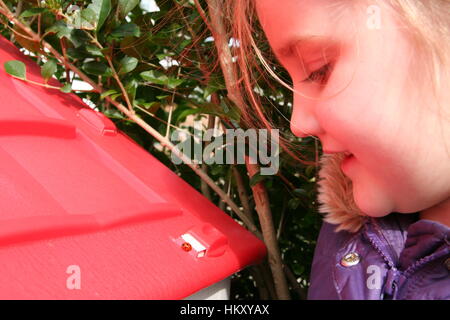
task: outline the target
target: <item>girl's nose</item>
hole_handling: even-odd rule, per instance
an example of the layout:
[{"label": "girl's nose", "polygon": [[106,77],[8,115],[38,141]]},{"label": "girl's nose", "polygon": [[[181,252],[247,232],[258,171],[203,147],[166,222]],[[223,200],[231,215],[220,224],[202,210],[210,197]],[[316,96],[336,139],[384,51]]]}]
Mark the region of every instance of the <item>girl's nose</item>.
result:
[{"label": "girl's nose", "polygon": [[314,106],[315,102],[308,98],[300,97],[296,94],[294,94],[293,109],[290,126],[291,131],[295,136],[303,138],[310,136],[314,136],[318,137],[322,134],[322,129],[312,109]]}]

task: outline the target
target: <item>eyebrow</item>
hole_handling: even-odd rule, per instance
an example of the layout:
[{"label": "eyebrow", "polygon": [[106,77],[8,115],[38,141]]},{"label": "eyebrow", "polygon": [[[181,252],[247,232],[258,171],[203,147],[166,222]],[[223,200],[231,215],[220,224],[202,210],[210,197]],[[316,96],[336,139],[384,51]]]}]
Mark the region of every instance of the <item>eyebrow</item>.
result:
[{"label": "eyebrow", "polygon": [[325,43],[330,45],[336,41],[331,38],[319,35],[307,35],[305,36],[298,36],[291,39],[287,41],[284,45],[279,47],[279,48],[274,50],[277,55],[281,57],[288,57],[292,55],[294,46],[297,46],[302,43],[311,45],[310,49],[307,46],[306,50],[311,50],[318,46],[320,46]]}]

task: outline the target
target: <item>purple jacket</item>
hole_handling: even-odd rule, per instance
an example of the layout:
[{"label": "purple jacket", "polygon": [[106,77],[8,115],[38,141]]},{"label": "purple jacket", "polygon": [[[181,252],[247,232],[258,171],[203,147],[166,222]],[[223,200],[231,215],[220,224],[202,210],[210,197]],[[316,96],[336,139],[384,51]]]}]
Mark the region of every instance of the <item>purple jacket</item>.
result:
[{"label": "purple jacket", "polygon": [[360,230],[355,233],[344,231],[334,232],[336,226],[326,222],[323,223],[314,255],[311,277],[311,284],[308,294],[308,299],[368,299],[372,300],[391,299],[395,300],[404,299],[450,299],[450,228],[437,222],[419,219],[418,213],[410,214],[403,214],[394,212],[384,217],[367,219]]}]

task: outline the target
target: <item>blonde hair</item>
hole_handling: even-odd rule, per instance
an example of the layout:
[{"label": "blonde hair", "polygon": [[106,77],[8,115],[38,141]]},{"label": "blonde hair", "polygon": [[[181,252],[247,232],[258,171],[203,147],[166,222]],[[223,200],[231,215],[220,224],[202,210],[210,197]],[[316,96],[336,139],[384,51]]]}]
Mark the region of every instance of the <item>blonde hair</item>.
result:
[{"label": "blonde hair", "polygon": [[[414,55],[414,66],[417,70],[411,70],[411,76],[418,89],[425,87],[420,84],[428,83],[432,85],[432,94],[435,98],[439,108],[441,129],[443,120],[450,120],[442,113],[446,111],[450,113],[450,107],[447,100],[444,107],[438,97],[450,79],[450,0],[339,0],[339,6],[362,4],[387,4],[393,11],[395,16],[402,25],[405,36],[409,39],[415,50]],[[226,9],[232,37],[239,40],[239,48],[237,48],[237,66],[240,81],[238,85],[252,107],[256,109],[256,113],[251,109],[240,110],[244,121],[250,126],[256,126],[260,123],[272,125],[269,119],[255,119],[255,114],[263,114],[261,98],[254,92],[255,79],[268,73],[281,84],[294,92],[293,88],[277,75],[273,70],[270,63],[262,52],[271,54],[270,50],[262,50],[258,47],[267,43],[266,38],[254,39],[263,33],[256,17],[255,0],[228,0]]]}]

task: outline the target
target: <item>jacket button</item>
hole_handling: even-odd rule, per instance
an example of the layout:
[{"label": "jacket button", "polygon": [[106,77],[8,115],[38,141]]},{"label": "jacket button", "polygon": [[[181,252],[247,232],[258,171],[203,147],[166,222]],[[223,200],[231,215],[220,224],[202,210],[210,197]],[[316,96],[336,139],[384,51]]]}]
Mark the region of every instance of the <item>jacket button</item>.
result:
[{"label": "jacket button", "polygon": [[447,258],[444,263],[448,270],[450,271],[450,258]]},{"label": "jacket button", "polygon": [[355,252],[353,252],[346,254],[341,260],[341,265],[345,267],[348,267],[353,266],[359,263],[360,262],[360,258],[359,254]]}]

